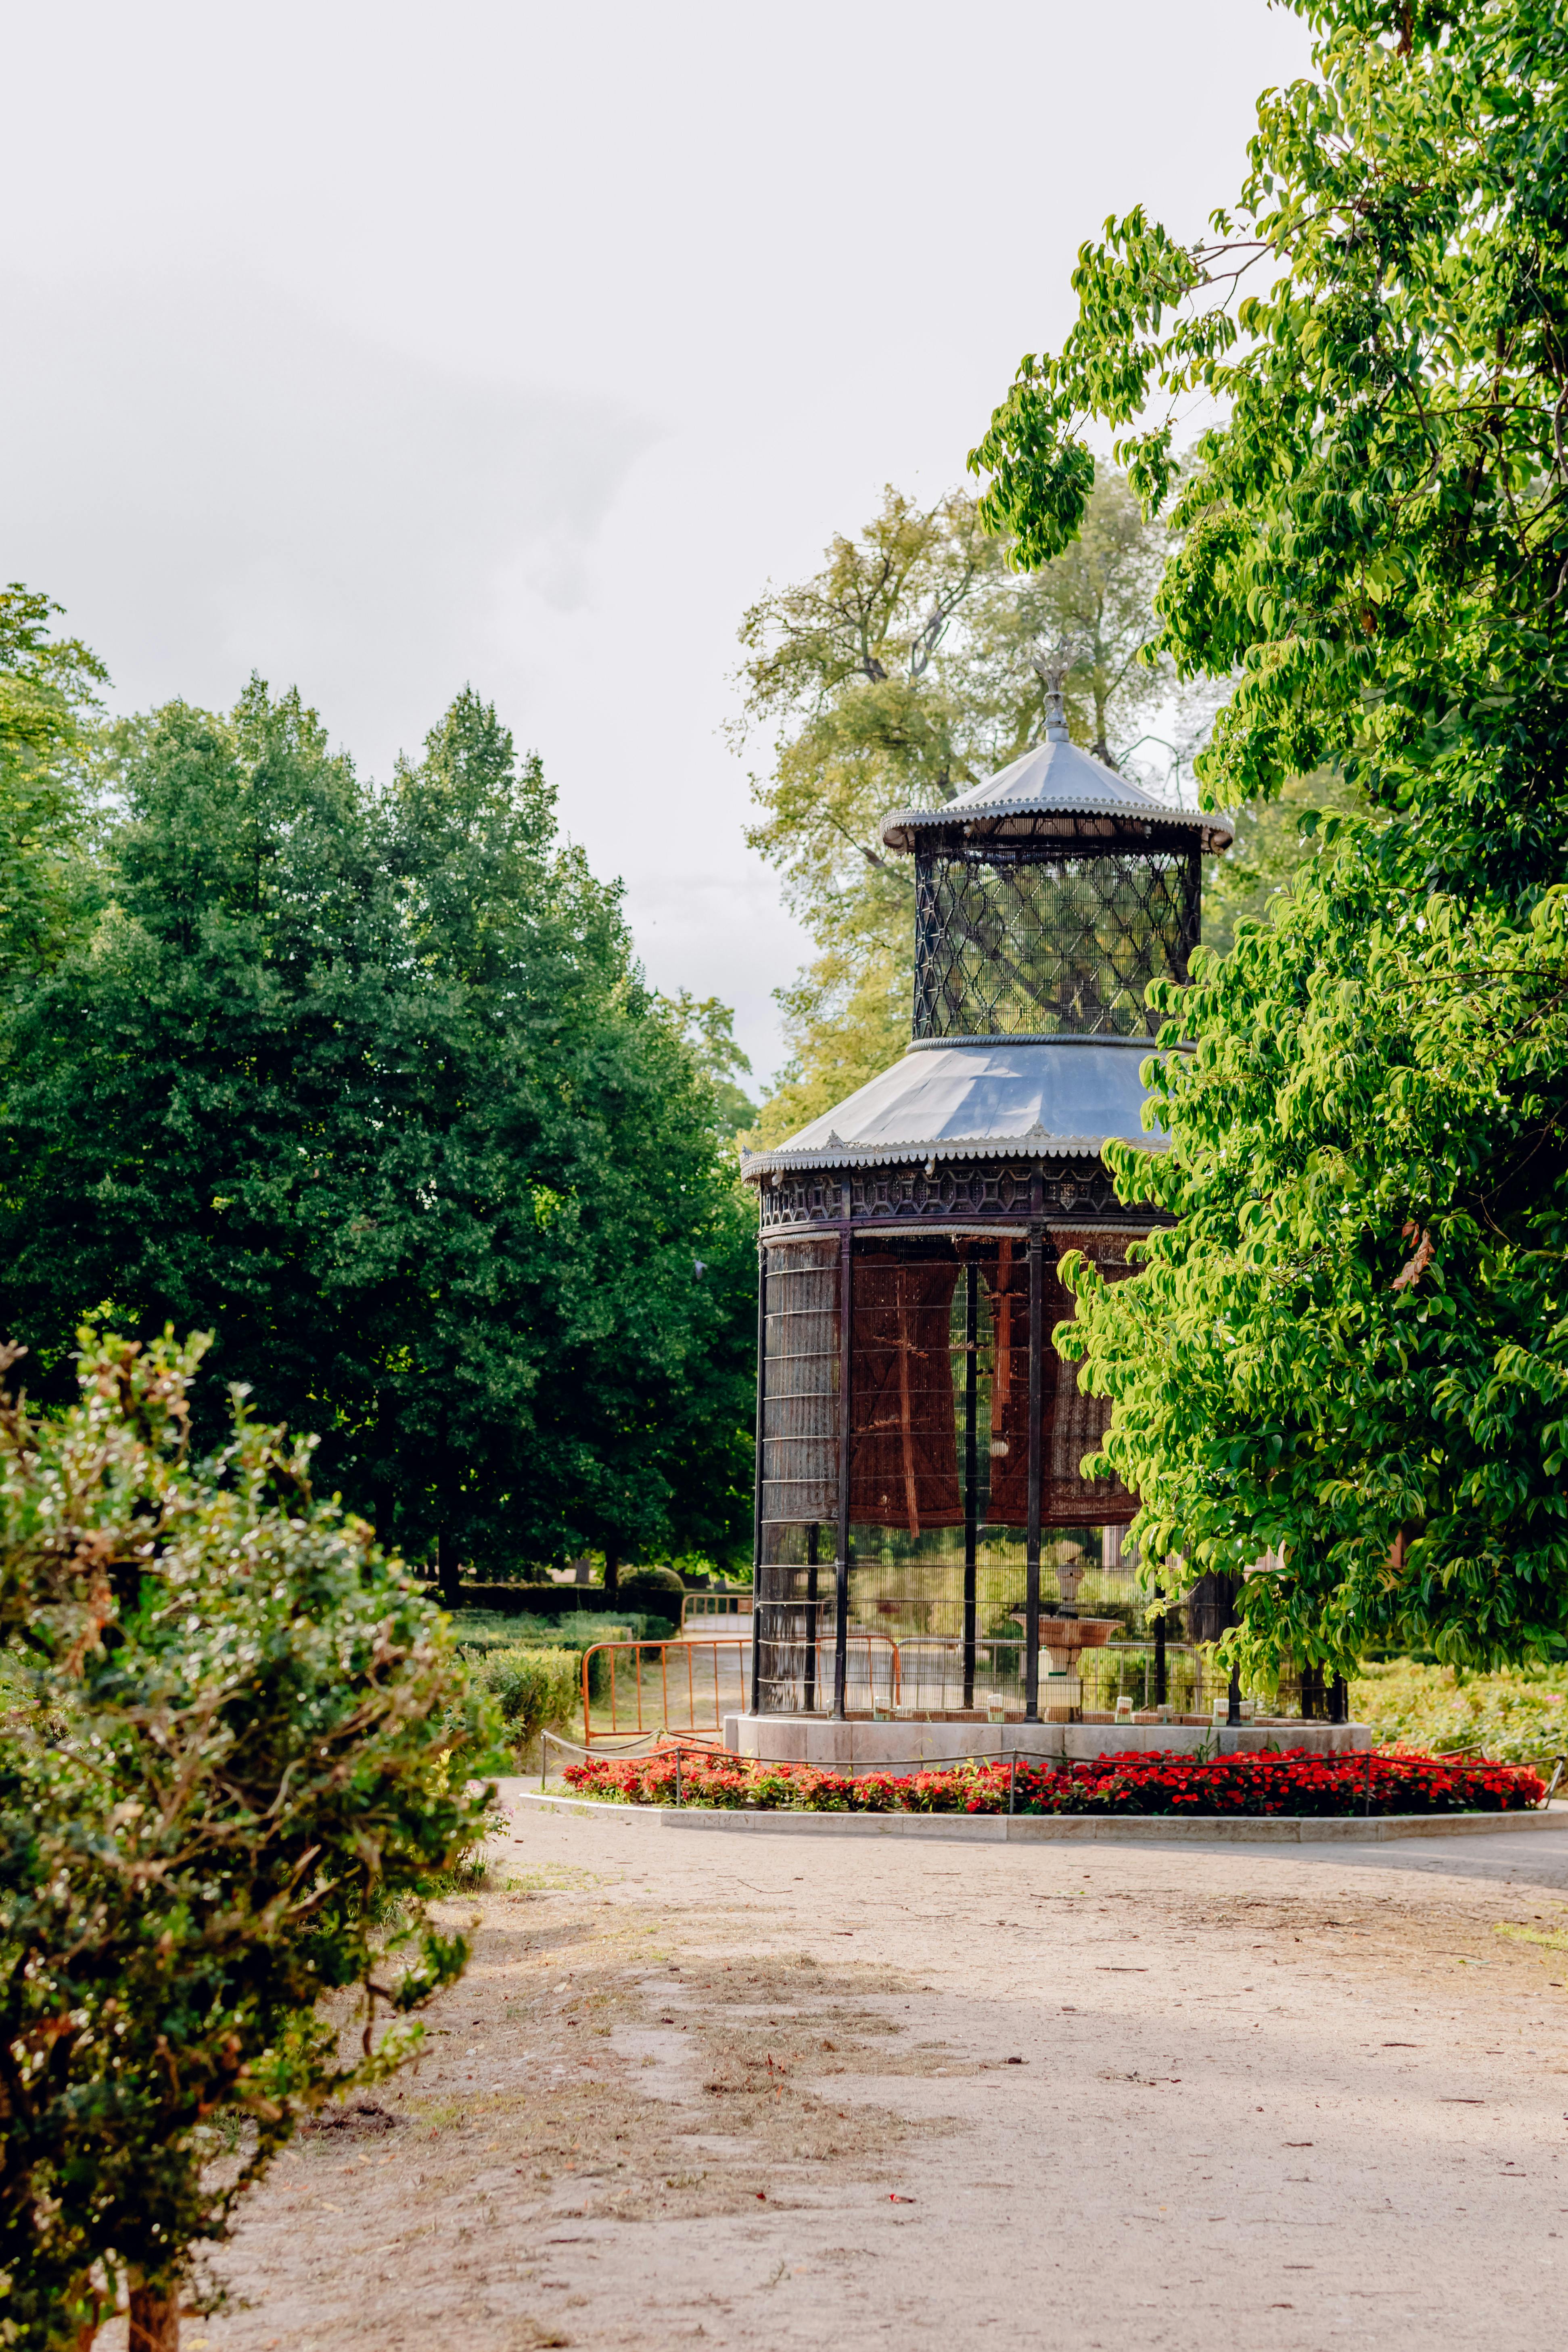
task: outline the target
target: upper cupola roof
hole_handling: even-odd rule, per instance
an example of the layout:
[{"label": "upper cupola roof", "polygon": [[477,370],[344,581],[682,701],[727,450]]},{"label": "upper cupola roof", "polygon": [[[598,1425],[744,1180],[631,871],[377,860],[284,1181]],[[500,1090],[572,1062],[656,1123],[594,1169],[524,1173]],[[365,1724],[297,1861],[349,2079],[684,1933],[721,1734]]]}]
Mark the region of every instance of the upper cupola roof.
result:
[{"label": "upper cupola roof", "polygon": [[939,808],[896,810],[884,820],[879,832],[884,846],[913,852],[921,834],[931,828],[962,828],[969,837],[1038,839],[1055,830],[1047,821],[1062,818],[1064,832],[1081,839],[1086,833],[1116,839],[1122,824],[1143,838],[1147,828],[1200,835],[1205,850],[1221,850],[1234,838],[1231,822],[1219,812],[1184,810],[1160,800],[1070,741],[1064,722],[1053,714],[1045,740],[996,773]]}]

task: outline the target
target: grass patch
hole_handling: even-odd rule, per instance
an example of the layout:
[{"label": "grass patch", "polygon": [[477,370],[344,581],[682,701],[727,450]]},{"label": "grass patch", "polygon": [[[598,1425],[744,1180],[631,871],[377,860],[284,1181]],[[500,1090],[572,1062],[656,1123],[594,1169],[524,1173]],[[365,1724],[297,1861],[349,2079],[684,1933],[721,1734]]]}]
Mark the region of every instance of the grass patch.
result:
[{"label": "grass patch", "polygon": [[1537,1928],[1519,1924],[1501,1922],[1496,1924],[1494,1932],[1510,1939],[1562,1951],[1568,1951],[1568,1933]]},{"label": "grass patch", "polygon": [[539,1895],[588,1890],[602,1884],[600,1874],[574,1865],[544,1864],[508,1877],[504,1892]]}]

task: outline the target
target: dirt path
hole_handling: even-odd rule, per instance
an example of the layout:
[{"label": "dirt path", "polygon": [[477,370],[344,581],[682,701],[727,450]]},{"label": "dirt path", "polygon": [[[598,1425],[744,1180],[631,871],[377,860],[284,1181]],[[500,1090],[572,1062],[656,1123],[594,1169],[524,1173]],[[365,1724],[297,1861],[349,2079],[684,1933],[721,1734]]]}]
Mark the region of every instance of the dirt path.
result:
[{"label": "dirt path", "polygon": [[946,1845],[688,1834],[625,1821],[521,1818],[479,1898],[476,1965],[431,2021],[430,2057],[381,2099],[392,2116],[300,2142],[257,2197],[220,2266],[249,2307],[186,2328],[186,2352],[522,2351],[534,2346],[773,2347],[892,2345],[1201,2347],[1489,2345],[1521,2352],[1560,2343],[1568,2232],[1568,1949],[1499,1935],[1496,1923],[1568,1932],[1568,1834],[1348,1850]]}]

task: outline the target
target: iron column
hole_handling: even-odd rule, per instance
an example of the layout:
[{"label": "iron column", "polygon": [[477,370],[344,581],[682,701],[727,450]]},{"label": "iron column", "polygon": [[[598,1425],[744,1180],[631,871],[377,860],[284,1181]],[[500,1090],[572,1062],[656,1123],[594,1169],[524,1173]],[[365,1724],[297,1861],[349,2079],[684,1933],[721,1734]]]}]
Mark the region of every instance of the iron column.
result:
[{"label": "iron column", "polygon": [[964,1492],[964,1555],[963,1706],[966,1711],[973,1707],[976,1648],[977,1469],[977,1268],[972,1261],[965,1268]]},{"label": "iron column", "polygon": [[1037,1228],[1030,1232],[1027,1245],[1029,1356],[1026,1517],[1026,1551],[1025,1720],[1039,1721],[1040,1553],[1042,1465],[1041,1411],[1043,1393],[1044,1236]]},{"label": "iron column", "polygon": [[839,1286],[840,1320],[839,1431],[834,1686],[834,1717],[845,1720],[847,1709],[847,1636],[849,1604],[849,1554],[853,1340],[852,1185],[847,1175],[842,1189]]}]

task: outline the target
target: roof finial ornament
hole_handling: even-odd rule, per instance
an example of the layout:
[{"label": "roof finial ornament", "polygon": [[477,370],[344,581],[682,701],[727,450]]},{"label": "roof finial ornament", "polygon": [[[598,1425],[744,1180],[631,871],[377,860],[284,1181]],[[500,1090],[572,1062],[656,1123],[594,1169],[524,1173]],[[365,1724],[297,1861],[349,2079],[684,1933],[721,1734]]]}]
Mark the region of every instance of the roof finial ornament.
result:
[{"label": "roof finial ornament", "polygon": [[1080,647],[1065,638],[1050,647],[1037,647],[1031,656],[1032,665],[1043,682],[1046,691],[1046,740],[1065,742],[1069,740],[1065,713],[1064,678],[1079,656]]}]

